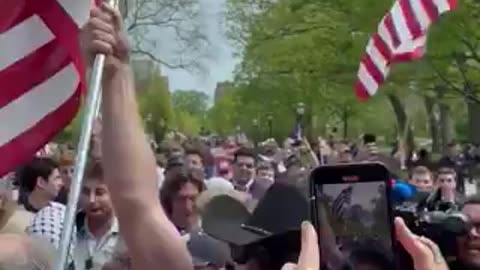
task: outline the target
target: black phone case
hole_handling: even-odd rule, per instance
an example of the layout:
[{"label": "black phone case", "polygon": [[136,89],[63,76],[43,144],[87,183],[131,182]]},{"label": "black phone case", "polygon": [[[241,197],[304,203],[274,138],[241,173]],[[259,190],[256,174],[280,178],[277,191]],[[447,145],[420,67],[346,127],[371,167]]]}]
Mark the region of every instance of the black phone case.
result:
[{"label": "black phone case", "polygon": [[[312,171],[309,182],[310,211],[311,221],[318,233],[320,224],[318,213],[316,193],[316,185],[327,184],[355,183],[364,182],[385,181],[386,185],[386,194],[387,198],[391,198],[391,174],[383,164],[376,162],[370,163],[363,163],[347,164],[335,166],[321,166]],[[410,268],[405,266],[410,265],[410,263],[405,261],[405,252],[397,242],[395,236],[394,220],[392,204],[390,200],[387,200],[388,217],[387,221],[390,227],[393,258],[396,268],[395,270],[409,270]],[[321,269],[328,269],[325,265],[321,265]],[[350,265],[346,265],[344,269],[351,269]]]}]

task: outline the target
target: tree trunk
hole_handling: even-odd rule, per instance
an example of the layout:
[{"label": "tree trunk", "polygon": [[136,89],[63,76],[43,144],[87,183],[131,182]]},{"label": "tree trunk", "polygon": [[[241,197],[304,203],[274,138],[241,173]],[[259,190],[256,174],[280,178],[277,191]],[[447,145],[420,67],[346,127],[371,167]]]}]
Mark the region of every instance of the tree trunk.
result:
[{"label": "tree trunk", "polygon": [[413,131],[410,124],[407,123],[408,119],[404,106],[400,99],[394,94],[389,93],[387,96],[391,104],[396,117],[399,131],[401,138],[407,128],[406,143],[406,152],[409,156],[414,149],[414,136]]},{"label": "tree trunk", "polygon": [[426,96],[424,98],[425,107],[427,112],[429,128],[430,133],[432,141],[432,152],[439,152],[441,149],[441,145],[439,133],[439,129],[438,120],[436,116],[435,115],[435,102],[434,98]]},{"label": "tree trunk", "polygon": [[439,103],[440,119],[439,123],[440,129],[440,135],[442,143],[442,149],[445,153],[448,143],[452,142],[453,136],[452,127],[452,123],[450,113],[450,109],[448,105],[444,103]]},{"label": "tree trunk", "polygon": [[349,121],[350,115],[348,109],[349,108],[344,108],[343,113],[343,117],[342,115],[343,121],[343,139],[346,140],[348,136]]},{"label": "tree trunk", "polygon": [[477,101],[472,99],[471,97],[476,97],[475,93],[474,93],[473,89],[470,89],[469,84],[465,84],[464,88],[465,94],[465,101],[467,106],[468,124],[468,138],[470,142],[475,143],[480,143],[480,105]]}]

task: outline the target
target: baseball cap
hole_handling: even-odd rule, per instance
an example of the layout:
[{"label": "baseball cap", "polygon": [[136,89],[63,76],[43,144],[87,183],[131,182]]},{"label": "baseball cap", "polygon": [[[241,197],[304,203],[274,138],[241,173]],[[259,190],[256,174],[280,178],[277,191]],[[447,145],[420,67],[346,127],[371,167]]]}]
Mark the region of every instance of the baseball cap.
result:
[{"label": "baseball cap", "polygon": [[192,257],[194,267],[204,267],[211,266],[219,268],[225,267],[230,260],[230,251],[228,245],[217,240],[209,236],[201,231],[195,231],[191,232],[189,241],[187,243],[187,247]]}]

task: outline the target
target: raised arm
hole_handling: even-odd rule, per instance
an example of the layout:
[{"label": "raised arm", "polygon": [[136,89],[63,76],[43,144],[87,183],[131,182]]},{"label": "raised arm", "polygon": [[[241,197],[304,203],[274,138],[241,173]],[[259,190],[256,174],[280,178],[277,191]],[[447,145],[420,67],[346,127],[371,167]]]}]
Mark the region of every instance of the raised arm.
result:
[{"label": "raised arm", "polygon": [[135,91],[133,74],[128,62],[128,53],[126,40],[122,34],[121,21],[119,12],[105,5],[92,11],[91,18],[83,33],[83,40],[90,57],[96,53],[103,53],[107,55],[103,86],[103,103],[102,158],[105,174],[105,179],[110,191],[115,210],[119,220],[121,233],[125,240],[135,269],[162,269],[175,270],[192,269],[192,263],[185,245],[176,229],[168,219],[159,203],[156,181],[156,166],[153,153],[148,144],[142,127],[135,97]]}]

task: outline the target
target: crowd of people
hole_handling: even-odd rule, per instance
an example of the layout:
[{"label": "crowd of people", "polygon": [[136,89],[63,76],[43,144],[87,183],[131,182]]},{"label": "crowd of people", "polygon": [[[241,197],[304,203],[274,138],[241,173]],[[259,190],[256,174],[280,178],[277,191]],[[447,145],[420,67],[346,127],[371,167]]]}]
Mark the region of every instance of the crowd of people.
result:
[{"label": "crowd of people", "polygon": [[[116,10],[104,5],[93,10],[89,21],[82,34],[82,46],[90,63],[96,53],[107,54],[103,86],[102,116],[92,140],[92,152],[85,170],[66,269],[123,269],[216,270],[225,269],[270,270],[288,269],[309,270],[320,269],[322,256],[333,258],[339,254],[319,253],[319,244],[327,242],[321,229],[317,232],[309,222],[309,201],[306,196],[311,169],[323,164],[343,164],[359,161],[382,161],[373,135],[364,135],[364,141],[355,145],[343,141],[331,142],[321,139],[311,145],[304,139],[288,137],[281,146],[273,138],[257,144],[233,136],[228,138],[210,137],[188,138],[174,135],[153,148],[143,130],[135,99],[133,74],[128,63],[128,47],[121,29],[120,16]],[[53,262],[57,259],[74,167],[75,150],[70,147],[59,146],[51,152],[35,158],[12,174],[11,181],[4,180],[0,202],[0,269],[53,269]],[[436,166],[422,158],[410,161],[409,184],[426,193],[439,192],[442,201],[453,203],[471,220],[472,226],[468,233],[458,238],[458,254],[451,260],[442,256],[438,246],[430,240],[413,234],[401,219],[395,219],[396,238],[412,257],[414,270],[475,270],[480,269],[480,197],[465,197],[459,181],[463,171],[458,169],[458,156],[449,155]],[[367,247],[350,259],[328,260],[340,262],[325,266],[333,270],[393,269],[393,258],[383,258],[373,247]]]}]

